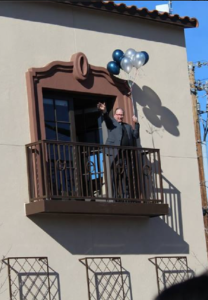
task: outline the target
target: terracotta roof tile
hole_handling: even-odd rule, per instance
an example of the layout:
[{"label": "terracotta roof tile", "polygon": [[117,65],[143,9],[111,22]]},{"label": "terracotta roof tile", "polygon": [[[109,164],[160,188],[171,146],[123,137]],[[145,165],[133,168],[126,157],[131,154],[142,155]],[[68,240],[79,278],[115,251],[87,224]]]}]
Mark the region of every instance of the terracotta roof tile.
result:
[{"label": "terracotta roof tile", "polygon": [[132,6],[128,6],[123,3],[117,4],[112,1],[94,1],[82,2],[63,0],[52,0],[51,2],[61,3],[70,5],[75,6],[84,7],[90,9],[100,10],[112,13],[123,14],[121,15],[129,16],[146,19],[159,22],[166,23],[178,26],[185,28],[193,28],[199,26],[197,18],[191,18],[187,16],[181,17],[177,14],[170,14],[166,12],[160,12],[156,10],[149,10],[146,8],[139,8],[134,5]]}]

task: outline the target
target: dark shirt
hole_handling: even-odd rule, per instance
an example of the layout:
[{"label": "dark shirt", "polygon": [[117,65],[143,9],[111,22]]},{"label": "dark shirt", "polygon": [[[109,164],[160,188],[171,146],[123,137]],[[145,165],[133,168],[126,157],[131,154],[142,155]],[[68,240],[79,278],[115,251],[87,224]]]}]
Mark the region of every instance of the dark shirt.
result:
[{"label": "dark shirt", "polygon": [[129,137],[128,136],[127,131],[124,124],[122,123],[121,122],[122,130],[122,135],[121,146],[129,146]]}]

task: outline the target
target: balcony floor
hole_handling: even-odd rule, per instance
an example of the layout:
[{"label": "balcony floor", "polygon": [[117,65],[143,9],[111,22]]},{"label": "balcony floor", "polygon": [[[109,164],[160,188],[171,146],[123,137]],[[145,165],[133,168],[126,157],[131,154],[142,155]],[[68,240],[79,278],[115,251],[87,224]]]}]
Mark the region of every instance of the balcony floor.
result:
[{"label": "balcony floor", "polygon": [[25,204],[25,208],[26,216],[41,214],[49,214],[53,213],[60,214],[68,214],[91,215],[119,215],[136,217],[156,217],[166,215],[168,214],[168,204],[143,203],[138,203],[116,202],[101,202],[96,201],[92,202],[86,201],[78,201],[72,200],[68,201],[54,200],[41,200],[39,201],[33,202]]}]

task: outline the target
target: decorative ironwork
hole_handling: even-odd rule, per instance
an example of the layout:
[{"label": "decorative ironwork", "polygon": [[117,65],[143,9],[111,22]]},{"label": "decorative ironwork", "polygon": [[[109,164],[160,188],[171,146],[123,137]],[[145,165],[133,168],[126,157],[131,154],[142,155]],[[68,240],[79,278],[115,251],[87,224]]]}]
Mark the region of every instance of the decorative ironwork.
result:
[{"label": "decorative ironwork", "polygon": [[96,168],[95,163],[91,161],[87,161],[85,167],[85,168],[89,174],[95,172],[96,172]]},{"label": "decorative ironwork", "polygon": [[150,176],[152,172],[152,168],[148,165],[145,165],[143,168],[143,174],[147,176]]},{"label": "decorative ironwork", "polygon": [[116,165],[116,174],[118,175],[122,175],[124,172],[124,163],[122,162],[117,162]]},{"label": "decorative ironwork", "polygon": [[130,279],[130,275],[122,266],[121,257],[90,257],[88,258],[84,258],[79,260],[86,268],[87,277],[88,295],[88,299],[91,300],[132,300],[132,296]]},{"label": "decorative ironwork", "polygon": [[2,260],[3,263],[7,266],[8,272],[9,290],[10,300],[24,300],[28,299],[41,300],[60,300],[60,287],[58,274],[49,268],[48,261],[47,257],[10,257]]},{"label": "decorative ironwork", "polygon": [[52,141],[38,141],[38,142],[26,145],[29,180],[30,202],[42,199],[52,200],[61,199],[65,200],[76,199],[92,199],[102,201],[132,201],[140,203],[148,202],[159,203],[163,203],[163,195],[161,171],[159,149],[153,149],[130,147],[109,146],[105,145]]},{"label": "decorative ironwork", "polygon": [[60,171],[64,171],[66,168],[66,162],[61,160],[57,160],[56,163],[56,168]]},{"label": "decorative ironwork", "polygon": [[193,277],[194,273],[188,266],[187,257],[183,257],[182,256],[178,257],[154,257],[149,259],[149,261],[155,265],[157,280],[158,289],[158,293],[160,293],[165,289],[173,285],[184,281],[188,279]]}]

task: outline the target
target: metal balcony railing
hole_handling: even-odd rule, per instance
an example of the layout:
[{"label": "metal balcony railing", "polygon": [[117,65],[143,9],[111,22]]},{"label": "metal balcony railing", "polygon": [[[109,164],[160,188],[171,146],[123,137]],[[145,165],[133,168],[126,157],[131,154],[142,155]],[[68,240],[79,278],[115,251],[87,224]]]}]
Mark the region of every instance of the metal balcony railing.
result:
[{"label": "metal balcony railing", "polygon": [[161,172],[160,155],[158,149],[154,149],[131,147],[124,147],[70,142],[50,141],[37,141],[37,142],[26,145],[27,160],[29,183],[30,202],[41,200],[73,200],[96,201],[115,202],[120,201],[146,203],[163,203],[163,194]]}]

